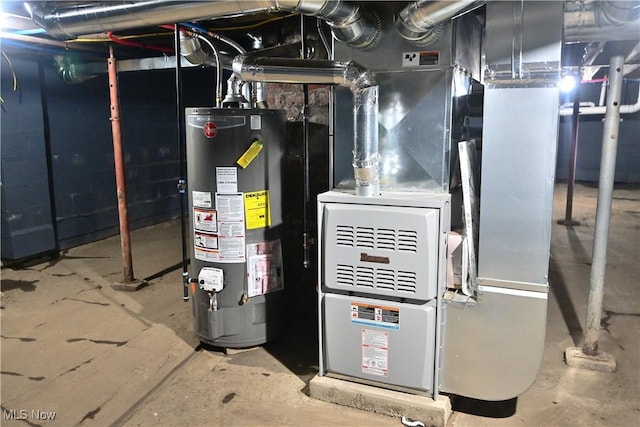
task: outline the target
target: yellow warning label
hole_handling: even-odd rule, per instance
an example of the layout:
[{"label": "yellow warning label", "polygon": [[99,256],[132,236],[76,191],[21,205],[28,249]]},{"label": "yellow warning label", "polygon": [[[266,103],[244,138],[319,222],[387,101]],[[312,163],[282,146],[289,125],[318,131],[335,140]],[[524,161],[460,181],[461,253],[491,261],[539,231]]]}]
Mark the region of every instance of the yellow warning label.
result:
[{"label": "yellow warning label", "polygon": [[262,190],[260,191],[244,193],[244,202],[245,210],[246,228],[251,229],[264,228],[271,225],[270,208],[270,201],[269,190]]},{"label": "yellow warning label", "polygon": [[261,140],[255,139],[250,146],[240,157],[237,161],[237,164],[241,166],[242,168],[246,168],[255,158],[260,152],[263,148],[263,143]]}]

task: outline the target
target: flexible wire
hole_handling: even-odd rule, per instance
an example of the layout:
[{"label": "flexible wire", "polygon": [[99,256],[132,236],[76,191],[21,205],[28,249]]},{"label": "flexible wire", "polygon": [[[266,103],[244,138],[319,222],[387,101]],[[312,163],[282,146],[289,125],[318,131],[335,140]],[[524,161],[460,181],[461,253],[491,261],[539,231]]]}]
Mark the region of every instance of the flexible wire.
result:
[{"label": "flexible wire", "polygon": [[219,50],[215,46],[208,38],[203,35],[197,34],[196,37],[200,40],[206,43],[211,49],[215,59],[216,63],[216,107],[220,107],[221,102],[223,97],[222,92],[222,82],[223,74],[222,61]]},{"label": "flexible wire", "polygon": [[112,32],[108,32],[107,35],[110,40],[118,44],[131,47],[135,47],[143,49],[158,51],[168,54],[172,54],[174,52],[173,48],[168,48],[159,46],[143,44],[144,43],[135,42],[122,39],[116,36]]},{"label": "flexible wire", "polygon": [[[164,32],[157,33],[153,33],[132,35],[117,36],[121,40],[125,40],[146,38],[157,37],[165,37],[171,34]],[[71,40],[67,40],[66,43],[103,43],[113,41],[109,38],[106,37],[102,38],[78,38]],[[166,25],[164,26],[159,26],[162,28],[173,29],[173,25]]]},{"label": "flexible wire", "polygon": [[299,15],[298,13],[294,13],[283,16],[279,16],[267,19],[263,21],[253,24],[242,26],[212,28],[208,31],[227,31],[240,30],[253,29],[269,23],[281,20],[286,19]]},{"label": "flexible wire", "polygon": [[2,55],[8,63],[10,70],[12,74],[13,82],[13,91],[17,91],[18,86],[18,82],[16,73],[13,65],[12,62],[8,56],[4,51],[0,51]]}]

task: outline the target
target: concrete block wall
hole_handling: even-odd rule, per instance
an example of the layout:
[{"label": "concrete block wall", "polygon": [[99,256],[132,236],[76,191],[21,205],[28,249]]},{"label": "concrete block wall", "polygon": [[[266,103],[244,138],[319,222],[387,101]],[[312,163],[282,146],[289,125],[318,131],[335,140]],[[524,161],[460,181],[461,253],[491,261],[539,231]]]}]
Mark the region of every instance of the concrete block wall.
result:
[{"label": "concrete block wall", "polygon": [[[32,256],[49,250],[64,249],[113,235],[119,232],[107,74],[102,74],[80,84],[69,85],[63,82],[50,62],[43,58],[40,66],[34,58],[10,55],[19,81],[19,91],[12,92],[12,74],[9,67],[2,66],[2,95],[5,102],[2,106],[2,258],[10,260]],[[176,187],[180,174],[174,70],[119,74],[121,122],[127,178],[127,196],[132,229],[161,222],[180,215],[180,196]],[[211,106],[214,102],[214,69],[184,69],[185,106]]]},{"label": "concrete block wall", "polygon": [[[59,242],[62,249],[107,237],[118,233],[118,218],[111,125],[109,108],[108,75],[100,75],[79,85],[66,85],[50,70],[46,75],[46,83],[49,115],[51,123],[52,160]],[[180,196],[176,186],[180,177],[174,70],[170,70],[120,73],[118,79],[120,102],[120,118],[125,164],[128,208],[132,229],[161,222],[180,215]],[[214,104],[214,70],[185,69],[183,86],[185,106],[209,106]]]},{"label": "concrete block wall", "polygon": [[[2,258],[16,259],[59,248],[64,249],[113,235],[118,233],[118,223],[107,75],[99,75],[83,83],[70,85],[63,82],[49,63],[43,61],[40,77],[37,62],[29,58],[14,58],[14,65],[22,83],[21,91],[15,94],[9,92],[12,77],[7,67],[2,67],[2,92],[5,102],[2,117]],[[179,176],[174,70],[120,73],[119,78],[122,133],[127,175],[127,193],[131,226],[135,228],[163,221],[179,214],[180,200],[176,187]],[[185,69],[183,83],[185,106],[214,106],[214,69]],[[269,108],[285,110],[288,121],[300,121],[304,101],[302,85],[282,84],[268,84]],[[310,85],[309,98],[311,122],[328,124],[329,87]],[[47,152],[46,137],[50,141]]]},{"label": "concrete block wall", "polygon": [[1,259],[16,259],[56,249],[55,233],[49,193],[49,178],[47,162],[47,149],[44,134],[44,121],[40,89],[39,66],[37,62],[14,57],[11,60],[17,84],[14,91],[14,75],[8,63],[2,58],[1,75],[1,93],[3,101],[0,116],[2,141],[0,147],[0,165],[1,177],[0,181],[1,205]]},{"label": "concrete block wall", "polygon": [[[576,180],[586,182],[597,182],[599,178],[604,115],[584,115],[580,117],[578,136],[578,151],[576,163]],[[616,166],[615,181],[619,183],[640,183],[640,112],[637,113],[622,115],[619,130]],[[559,142],[556,175],[556,179],[560,181],[566,181],[568,177],[572,131],[572,116],[563,116],[560,121],[559,128]],[[626,81],[623,85],[623,96],[622,105],[636,103],[639,81]],[[583,84],[581,90],[581,100],[598,103],[600,84]]]}]

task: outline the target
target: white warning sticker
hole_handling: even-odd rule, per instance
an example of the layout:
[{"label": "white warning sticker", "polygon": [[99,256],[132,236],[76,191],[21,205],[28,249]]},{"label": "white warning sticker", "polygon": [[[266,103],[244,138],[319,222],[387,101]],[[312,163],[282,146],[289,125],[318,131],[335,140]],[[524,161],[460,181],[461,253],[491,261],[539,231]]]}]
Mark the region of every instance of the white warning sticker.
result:
[{"label": "white warning sticker", "polygon": [[194,208],[194,231],[199,231],[203,232],[216,233],[218,229],[217,216],[217,211],[210,209]]},{"label": "white warning sticker", "polygon": [[351,302],[351,308],[350,313],[351,323],[373,326],[389,329],[398,330],[400,327],[400,312],[399,308],[395,307],[382,306],[355,302]]},{"label": "white warning sticker", "polygon": [[237,167],[216,167],[216,187],[218,193],[237,193],[238,182],[237,173]]},{"label": "white warning sticker", "polygon": [[218,249],[218,237],[217,235],[195,231],[194,234],[194,243],[196,247],[208,249]]},{"label": "white warning sticker", "polygon": [[212,196],[211,192],[193,191],[192,192],[193,207],[212,208]]},{"label": "white warning sticker", "polygon": [[206,249],[196,246],[195,246],[194,250],[195,254],[195,258],[203,261],[212,262],[219,262],[219,250],[214,250]]},{"label": "white warning sticker", "polygon": [[261,117],[260,115],[251,115],[250,120],[250,126],[251,130],[261,130],[262,126]]},{"label": "white warning sticker", "polygon": [[225,194],[216,193],[215,198],[217,211],[219,216],[218,220],[221,222],[240,222],[244,224],[244,212],[243,193]]},{"label": "white warning sticker", "polygon": [[224,194],[216,193],[215,197],[218,216],[218,233],[219,253],[218,262],[225,263],[240,263],[245,262],[246,258],[245,251],[245,231],[243,193],[229,194]]},{"label": "white warning sticker", "polygon": [[388,332],[378,331],[374,330],[362,329],[362,372],[365,374],[388,377],[388,340],[389,336]]}]

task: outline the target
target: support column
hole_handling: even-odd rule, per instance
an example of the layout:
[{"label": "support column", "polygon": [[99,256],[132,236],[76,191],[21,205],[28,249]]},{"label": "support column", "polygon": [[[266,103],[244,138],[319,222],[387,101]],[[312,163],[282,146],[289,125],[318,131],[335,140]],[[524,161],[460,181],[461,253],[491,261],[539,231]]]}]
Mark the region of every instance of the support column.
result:
[{"label": "support column", "polygon": [[557,224],[571,226],[579,226],[580,222],[572,219],[573,196],[575,180],[575,171],[577,159],[579,124],[580,96],[581,84],[579,80],[574,90],[574,101],[572,119],[572,128],[570,150],[570,156],[567,188],[565,214],[564,220],[559,220]]},{"label": "support column", "polygon": [[610,88],[608,94],[603,134],[598,196],[595,226],[587,317],[585,332],[585,341],[581,349],[570,348],[565,351],[567,364],[590,369],[612,372],[616,370],[616,362],[612,355],[599,350],[598,342],[600,331],[603,301],[604,279],[606,267],[607,249],[613,193],[620,113],[620,107],[622,88],[624,56],[618,54],[610,59],[609,76]]},{"label": "support column", "polygon": [[116,290],[129,291],[135,291],[146,285],[146,282],[137,280],[134,277],[132,262],[127,200],[126,199],[126,178],[122,142],[120,119],[117,73],[116,61],[113,55],[113,49],[110,45],[110,55],[108,59],[108,70],[110,97],[110,116],[112,131],[117,196],[122,257],[123,271],[123,281],[113,283],[112,288]]}]

